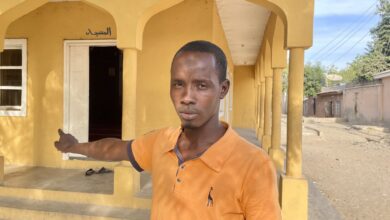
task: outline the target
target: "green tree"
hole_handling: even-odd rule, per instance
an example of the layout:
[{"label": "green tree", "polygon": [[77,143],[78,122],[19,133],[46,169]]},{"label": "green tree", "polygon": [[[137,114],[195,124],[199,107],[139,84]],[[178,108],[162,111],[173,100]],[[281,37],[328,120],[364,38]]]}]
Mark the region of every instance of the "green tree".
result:
[{"label": "green tree", "polygon": [[390,1],[388,0],[379,0],[379,3],[377,9],[377,13],[381,18],[380,22],[379,22],[378,26],[372,29],[371,32],[373,36],[373,45],[371,49],[379,52],[385,56],[387,57],[387,64],[389,64],[390,62]]},{"label": "green tree", "polygon": [[287,92],[288,86],[288,65],[282,72],[282,92],[285,93]]},{"label": "green tree", "polygon": [[380,72],[390,69],[390,0],[379,0],[377,9],[377,13],[380,17],[380,21],[376,27],[371,30],[373,41],[368,44],[367,50],[366,54],[357,56],[348,66],[345,70],[340,71],[340,75],[342,75],[345,79],[360,83],[373,80],[373,75]]},{"label": "green tree", "polygon": [[325,75],[326,71],[326,69],[319,63],[313,64],[309,63],[305,65],[304,72],[304,93],[305,97],[313,97],[317,95],[321,90],[322,86],[324,86],[326,81]]}]

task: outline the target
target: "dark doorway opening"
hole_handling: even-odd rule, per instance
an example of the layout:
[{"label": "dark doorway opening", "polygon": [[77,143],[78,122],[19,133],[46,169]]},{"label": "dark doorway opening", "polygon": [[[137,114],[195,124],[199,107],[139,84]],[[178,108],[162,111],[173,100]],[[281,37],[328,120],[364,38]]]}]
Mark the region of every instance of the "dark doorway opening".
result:
[{"label": "dark doorway opening", "polygon": [[89,54],[90,56],[89,61],[89,74],[90,72],[89,83],[90,87],[89,92],[89,141],[92,141],[104,138],[111,137],[121,138],[122,103],[122,52],[115,47],[90,47]]}]

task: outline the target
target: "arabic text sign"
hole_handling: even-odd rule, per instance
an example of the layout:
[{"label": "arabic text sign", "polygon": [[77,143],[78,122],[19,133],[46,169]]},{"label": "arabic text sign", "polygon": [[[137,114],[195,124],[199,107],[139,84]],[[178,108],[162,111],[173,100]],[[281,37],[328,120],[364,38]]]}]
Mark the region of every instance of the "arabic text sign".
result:
[{"label": "arabic text sign", "polygon": [[86,33],[84,34],[89,35],[94,35],[95,37],[104,36],[110,36],[112,35],[111,28],[112,27],[107,27],[106,30],[100,31],[92,31],[89,27]]}]

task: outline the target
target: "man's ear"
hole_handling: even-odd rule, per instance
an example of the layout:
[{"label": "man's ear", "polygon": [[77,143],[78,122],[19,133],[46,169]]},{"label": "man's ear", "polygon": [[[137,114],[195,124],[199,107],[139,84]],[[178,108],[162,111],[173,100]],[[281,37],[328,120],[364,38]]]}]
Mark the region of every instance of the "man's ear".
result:
[{"label": "man's ear", "polygon": [[220,99],[223,99],[226,95],[228,93],[230,86],[230,81],[227,79],[225,79],[221,84],[221,88]]}]

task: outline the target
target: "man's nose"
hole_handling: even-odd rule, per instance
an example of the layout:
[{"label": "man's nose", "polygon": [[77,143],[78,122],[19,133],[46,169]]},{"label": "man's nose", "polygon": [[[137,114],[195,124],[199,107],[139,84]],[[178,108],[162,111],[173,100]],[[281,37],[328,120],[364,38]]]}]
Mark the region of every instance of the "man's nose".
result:
[{"label": "man's nose", "polygon": [[190,105],[188,104],[193,104],[195,103],[194,92],[192,87],[188,87],[184,90],[183,95],[181,100],[181,104]]}]

